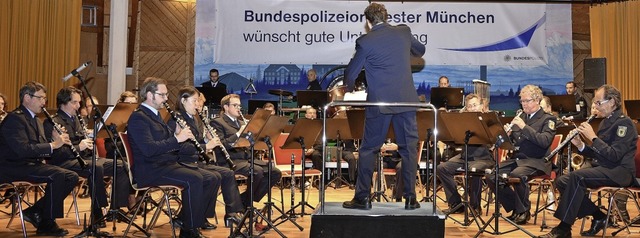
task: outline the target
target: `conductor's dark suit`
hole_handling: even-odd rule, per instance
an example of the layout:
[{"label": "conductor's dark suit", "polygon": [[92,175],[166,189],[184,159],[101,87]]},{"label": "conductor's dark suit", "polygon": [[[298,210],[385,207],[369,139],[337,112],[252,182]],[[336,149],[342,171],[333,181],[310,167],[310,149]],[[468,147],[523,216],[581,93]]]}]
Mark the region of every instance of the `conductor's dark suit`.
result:
[{"label": "conductor's dark suit", "polygon": [[[192,151],[184,154],[181,149],[179,163],[193,164],[214,174],[219,184],[214,190],[216,190],[212,200],[214,204],[217,199],[218,187],[221,189],[225,205],[226,215],[235,212],[241,212],[244,208],[240,196],[234,173],[230,168],[215,165],[215,161],[210,161],[210,163],[201,160],[195,150],[195,146],[189,145],[189,147],[193,147]],[[183,110],[181,110],[180,114],[194,135],[201,145],[201,148],[205,149],[206,147],[203,125],[193,117],[189,115]],[[212,208],[206,213],[207,217],[212,217],[215,213],[215,203]],[[168,122],[169,128],[175,128],[176,123],[173,119]]]},{"label": "conductor's dark suit", "polygon": [[45,134],[50,134],[52,131],[45,131],[40,121],[24,106],[20,107],[8,114],[4,120],[0,125],[0,172],[11,181],[27,181],[37,183],[47,183],[44,196],[37,201],[32,207],[27,209],[31,212],[41,214],[43,220],[48,220],[63,217],[64,209],[64,199],[70,193],[77,183],[79,178],[75,172],[52,165],[42,163],[44,158],[50,156],[52,152],[50,144],[46,141]]},{"label": "conductor's dark suit", "polygon": [[[437,166],[437,175],[443,186],[448,204],[452,208],[462,202],[461,197],[457,190],[454,176],[459,168],[464,169],[465,159],[464,150],[463,153],[457,155],[445,162],[441,163]],[[481,172],[494,166],[494,161],[491,152],[486,145],[468,145],[468,167],[471,172],[474,167],[476,172]],[[470,186],[469,201],[472,208],[477,209],[480,205],[480,199],[482,184],[480,177],[476,176],[470,176]]]},{"label": "conductor's dark suit", "polygon": [[[214,87],[213,82],[209,81],[207,81],[201,84],[202,87],[208,87],[219,88],[223,89],[226,93],[227,92],[227,88],[226,84],[223,83],[219,81],[215,84],[215,87]],[[220,102],[215,102],[218,103]]]},{"label": "conductor's dark suit", "polygon": [[[237,120],[235,121],[225,114],[215,119],[211,123],[222,143],[225,147],[234,163],[236,166],[235,173],[249,177],[250,173],[250,165],[247,159],[250,159],[245,152],[244,148],[235,148],[230,146],[237,141],[238,137],[236,134],[244,122]],[[259,160],[254,160],[254,178],[252,186],[254,192],[253,201],[258,202],[267,194],[269,189],[279,181],[282,175],[280,170],[272,166],[271,177],[271,184],[268,183],[268,162],[257,159]],[[223,154],[219,148],[215,149],[218,166],[228,167],[228,165]],[[240,195],[245,206],[247,206],[251,203],[250,198],[249,189]]]},{"label": "conductor's dark suit", "polygon": [[611,116],[601,121],[597,133],[598,137],[594,140],[592,145],[586,145],[582,151],[578,151],[579,154],[593,158],[592,168],[583,168],[562,176],[556,179],[555,184],[561,194],[560,202],[554,216],[564,222],[569,224],[573,224],[576,218],[580,218],[594,213],[597,209],[596,205],[587,197],[587,188],[595,188],[603,186],[615,186],[626,187],[635,184],[636,167],[634,159],[637,148],[638,135],[634,123],[618,109],[613,112]]},{"label": "conductor's dark suit", "polygon": [[[417,103],[418,99],[411,72],[411,57],[421,57],[425,52],[425,47],[412,36],[410,28],[405,25],[392,26],[386,23],[382,23],[373,26],[371,31],[356,40],[356,51],[345,71],[345,79],[349,91],[353,91],[358,75],[364,68],[367,82],[367,102],[408,102]],[[366,107],[365,129],[358,164],[358,177],[355,199],[363,199],[369,195],[376,153],[384,142],[389,125],[393,123],[395,134],[395,140],[399,147],[398,151],[403,159],[402,173],[405,186],[404,197],[415,197],[415,185],[417,165],[417,152],[416,145],[418,141],[416,118],[416,108],[410,107]]]},{"label": "conductor's dark suit", "polygon": [[[529,210],[531,206],[529,199],[530,188],[526,182],[534,176],[545,174],[551,175],[551,162],[547,162],[543,159],[548,152],[555,134],[555,122],[556,118],[540,109],[531,115],[522,114],[521,116],[526,124],[525,128],[518,128],[514,126],[510,137],[516,148],[512,155],[508,160],[501,162],[498,174],[505,173],[514,178],[521,178],[522,182],[513,185],[513,189],[508,186],[501,188],[498,195],[499,200],[507,212],[514,210],[517,213],[522,213]],[[486,178],[486,182],[493,191],[495,188],[495,183],[493,178]]]},{"label": "conductor's dark suit", "polygon": [[[92,166],[92,151],[88,150],[80,151],[79,143],[85,138],[79,122],[76,116],[71,117],[62,110],[58,110],[57,114],[53,118],[58,124],[65,128],[73,145],[87,164],[86,168],[81,168],[70,146],[66,145],[61,147],[52,154],[52,159],[48,163],[59,166],[66,169],[72,170],[82,177],[91,179],[90,175]],[[94,183],[98,189],[96,191],[97,205],[96,209],[107,206],[107,195],[105,183],[103,178],[105,175],[112,176],[113,166],[113,159],[108,160],[103,158],[97,158],[97,161],[95,174],[97,178]],[[128,174],[123,165],[122,162],[118,161],[117,178],[115,189],[116,201],[115,207],[124,207],[128,205],[128,197],[130,189]],[[53,124],[47,119],[43,124],[46,131],[53,131]],[[91,191],[93,188],[92,182],[88,182]],[[52,135],[46,135],[50,141]]]},{"label": "conductor's dark suit", "polygon": [[214,176],[203,170],[178,164],[178,152],[185,143],[179,144],[174,134],[175,128],[169,128],[157,113],[148,108],[143,102],[138,109],[132,113],[128,121],[128,130],[129,140],[135,163],[132,168],[135,182],[141,186],[168,185],[175,185],[183,187],[182,193],[182,211],[181,218],[184,223],[184,228],[189,229],[200,228],[204,223],[205,212],[209,203],[206,195],[213,194]]}]

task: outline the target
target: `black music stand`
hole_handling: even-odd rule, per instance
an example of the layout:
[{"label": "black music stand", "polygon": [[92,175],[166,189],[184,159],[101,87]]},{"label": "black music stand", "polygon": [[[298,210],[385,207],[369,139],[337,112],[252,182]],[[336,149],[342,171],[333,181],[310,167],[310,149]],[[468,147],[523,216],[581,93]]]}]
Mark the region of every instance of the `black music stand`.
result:
[{"label": "black music stand", "polygon": [[[480,229],[479,219],[483,222],[480,216],[482,214],[475,214],[476,211],[469,206],[469,188],[468,145],[482,145],[493,144],[493,140],[482,120],[484,119],[483,114],[479,112],[465,112],[463,113],[455,112],[453,113],[441,113],[442,123],[448,128],[450,133],[453,138],[454,143],[464,145],[465,154],[464,158],[464,165],[465,189],[463,201],[457,206],[450,210],[455,211],[464,205],[464,220],[460,222],[447,214],[445,215],[450,218],[455,222],[468,227],[472,222],[469,218],[469,213],[470,211],[474,221]],[[466,126],[460,127],[459,122],[464,122]],[[478,172],[484,173],[484,171],[476,171],[476,177]]]},{"label": "black music stand", "polygon": [[[255,220],[255,214],[267,222],[267,226],[271,228],[278,233],[282,237],[286,237],[283,233],[275,227],[271,220],[263,215],[260,211],[255,208],[253,204],[254,194],[253,188],[255,161],[254,163],[255,154],[256,137],[265,125],[268,119],[271,115],[270,111],[262,109],[258,109],[254,114],[241,133],[241,136],[231,145],[236,148],[250,147],[250,158],[249,162],[250,168],[248,184],[247,185],[249,190],[250,204],[246,209],[240,222],[236,228],[232,232],[229,237],[246,236],[241,232],[242,226],[245,222],[245,220],[248,220],[247,234],[249,237],[253,237],[253,228]],[[270,192],[271,188],[268,189],[268,203],[271,203],[271,194]],[[271,169],[271,163],[269,163],[269,173],[268,177],[270,185]]]},{"label": "black music stand", "polygon": [[[520,230],[532,237],[536,236],[526,230],[521,226],[503,216],[500,211],[500,205],[497,198],[498,196],[500,183],[499,182],[499,163],[496,161],[493,171],[495,187],[494,212],[490,218],[486,221],[476,234],[474,238],[485,232],[494,235],[500,235],[509,233],[515,231]],[[490,143],[495,145],[494,150],[494,159],[497,160],[498,157],[498,148],[509,150],[513,150],[514,147],[509,138],[498,115],[494,112],[481,113],[482,120],[479,120],[485,129],[486,134],[490,139]],[[501,218],[516,228],[502,233],[499,229],[499,219]],[[486,231],[490,225],[493,230],[494,231]],[[491,221],[494,221],[494,225],[491,226]]]},{"label": "black music stand", "polygon": [[[427,162],[425,170],[426,171],[425,176],[426,180],[425,185],[425,194],[421,200],[423,202],[435,202],[438,196],[434,191],[433,197],[429,194],[431,185],[437,189],[436,180],[431,174],[436,174],[430,170],[435,170],[437,165],[440,162],[435,153],[433,157],[433,161],[429,162],[430,158],[429,154],[431,150],[430,148],[436,148],[439,141],[444,142],[454,142],[448,129],[443,123],[441,114],[446,112],[439,111],[438,115],[437,132],[438,130],[437,141],[434,141],[432,138],[436,124],[434,120],[434,112],[431,110],[418,110],[416,116],[418,130],[419,140],[424,141],[427,146],[426,154]],[[432,185],[430,181],[435,182]],[[444,201],[441,197],[440,199]]]},{"label": "black music stand", "polygon": [[[105,112],[105,113],[111,110],[112,110],[113,107],[114,109],[114,105],[95,105],[94,107],[98,108],[100,112]],[[91,123],[87,122],[87,128],[90,129],[94,129],[94,124],[96,123]],[[95,111],[92,111],[92,114],[94,115],[87,115],[88,118],[92,120],[95,115]]]},{"label": "black music stand", "polygon": [[[269,166],[269,172],[271,172],[273,164],[273,146],[271,142],[271,138],[277,138],[288,123],[289,118],[282,116],[270,116],[256,137],[257,141],[255,147],[258,149],[266,148],[268,152]],[[267,214],[267,219],[273,223],[273,228],[287,221],[292,222],[301,232],[304,228],[299,225],[296,221],[289,216],[280,208],[274,205],[274,204],[271,200],[271,189],[268,189],[268,199],[262,211]],[[272,221],[272,209],[275,208],[281,215]],[[259,234],[265,233],[272,227],[268,227],[269,229],[264,230]],[[268,183],[271,184],[271,177],[269,174]],[[276,223],[278,219],[282,219],[280,222]],[[263,109],[257,109],[261,110],[268,111]]]},{"label": "black music stand", "polygon": [[[552,111],[558,112],[560,116],[566,115],[569,113],[576,112],[576,105],[575,100],[576,100],[574,95],[548,95],[549,98],[551,102]],[[586,110],[586,108],[583,109]]]},{"label": "black music stand", "polygon": [[626,107],[627,116],[631,118],[631,119],[640,120],[640,100],[625,100],[624,103],[625,109]]},{"label": "black music stand", "polygon": [[222,98],[228,94],[226,90],[220,87],[196,87],[197,90],[202,93],[205,97],[207,102],[211,105],[210,107],[214,108],[216,107],[214,106],[221,107],[220,103]]},{"label": "black music stand", "polygon": [[[337,176],[332,180],[328,184],[334,183],[334,189],[340,188],[343,184],[352,185],[342,178],[342,167],[341,167],[343,155],[343,149],[342,142],[346,139],[352,139],[351,133],[348,121],[345,117],[340,119],[326,119],[326,140],[332,139],[336,140],[336,145],[338,150],[337,157]],[[320,142],[316,141],[318,143],[322,143]]]},{"label": "black music stand", "polygon": [[[284,144],[281,148],[284,149],[295,149],[300,148],[302,151],[302,155],[304,155],[306,150],[305,141],[311,142],[315,142],[322,129],[322,120],[313,120],[302,118],[297,120],[292,130],[286,140]],[[305,215],[310,215],[310,213],[305,213],[305,207],[309,207],[312,209],[316,209],[308,203],[305,199],[305,189],[304,182],[300,183],[301,193],[301,199],[299,203],[290,209],[291,212],[294,213],[297,207],[301,207],[301,211],[300,216],[302,217]],[[301,158],[302,170],[301,177],[302,175],[302,182],[305,178],[305,173],[304,158]]]},{"label": "black music stand", "polygon": [[463,108],[464,88],[442,87],[432,87],[431,90],[431,94],[430,103],[437,108],[454,109]]},{"label": "black music stand", "polygon": [[305,105],[311,105],[312,107],[321,109],[325,105],[329,102],[329,92],[324,90],[296,90],[297,104],[299,108]]}]

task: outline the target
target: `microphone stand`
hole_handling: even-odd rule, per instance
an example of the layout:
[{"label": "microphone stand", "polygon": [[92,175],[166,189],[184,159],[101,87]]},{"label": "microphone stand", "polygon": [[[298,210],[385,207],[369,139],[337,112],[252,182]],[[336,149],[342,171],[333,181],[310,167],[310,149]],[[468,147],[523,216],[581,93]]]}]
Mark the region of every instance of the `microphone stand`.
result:
[{"label": "microphone stand", "polygon": [[[119,209],[115,207],[116,201],[115,191],[117,191],[117,183],[115,182],[117,177],[117,157],[124,158],[122,153],[117,146],[115,138],[112,132],[106,128],[105,129],[109,138],[114,142],[115,152],[113,164],[112,179],[113,183],[111,185],[111,197],[109,209],[106,215],[102,216],[99,220],[94,220],[94,216],[93,214],[96,198],[95,176],[92,176],[91,182],[92,186],[91,196],[90,225],[84,227],[83,231],[82,231],[73,238],[94,236],[95,237],[113,237],[105,233],[99,231],[97,224],[101,221],[106,221],[107,217],[112,217],[113,223],[112,229],[115,233],[117,221],[129,223],[131,220],[123,213]],[[72,74],[79,79],[83,86],[84,91],[90,99],[93,106],[92,112],[95,112],[93,117],[94,121],[93,142],[94,149],[97,149],[96,140],[98,132],[98,125],[101,124],[106,127],[106,122],[102,117],[102,113],[98,107],[86,85],[85,81],[79,73],[74,71]],[[97,159],[95,151],[92,155],[91,175],[95,174]],[[133,224],[137,229],[144,232],[142,228],[136,224]]]}]

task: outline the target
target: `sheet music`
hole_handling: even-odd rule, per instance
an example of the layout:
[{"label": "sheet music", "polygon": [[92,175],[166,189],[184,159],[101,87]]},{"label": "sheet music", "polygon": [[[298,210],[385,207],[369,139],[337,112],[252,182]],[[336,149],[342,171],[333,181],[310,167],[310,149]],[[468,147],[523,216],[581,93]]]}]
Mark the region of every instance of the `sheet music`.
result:
[{"label": "sheet music", "polygon": [[[112,112],[115,107],[116,106],[109,106],[104,113],[102,118],[106,123],[107,119]],[[97,132],[98,130],[99,132],[103,125],[102,122],[99,122],[97,126]]]}]

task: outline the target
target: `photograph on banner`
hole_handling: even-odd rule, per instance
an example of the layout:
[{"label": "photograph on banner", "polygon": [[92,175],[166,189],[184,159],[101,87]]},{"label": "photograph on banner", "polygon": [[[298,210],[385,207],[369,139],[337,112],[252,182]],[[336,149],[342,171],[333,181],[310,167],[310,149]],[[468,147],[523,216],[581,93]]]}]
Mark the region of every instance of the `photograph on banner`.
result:
[{"label": "photograph on banner", "polygon": [[[564,83],[573,79],[573,66],[570,4],[476,3],[438,3],[384,2],[389,14],[388,22],[392,25],[403,24],[409,25],[415,38],[426,46],[427,50],[423,58],[425,64],[414,67],[414,80],[417,92],[429,98],[430,88],[437,86],[440,75],[447,75],[452,87],[464,87],[466,93],[473,92],[472,80],[480,78],[480,68],[486,65],[486,81],[490,83],[491,109],[506,110],[518,106],[517,95],[521,86],[532,83],[540,86],[548,94],[564,94]],[[253,83],[257,91],[243,98],[272,100],[278,96],[268,94],[268,89],[276,88],[294,92],[307,88],[307,70],[314,69],[324,89],[337,77],[341,77],[342,71],[339,66],[346,65],[355,51],[355,40],[367,32],[363,10],[367,5],[367,1],[328,1],[239,0],[235,1],[201,1],[196,6],[196,27],[194,84],[198,85],[208,79],[209,69],[215,68],[220,71],[220,81],[228,85],[227,91],[243,94],[247,84]]]}]

